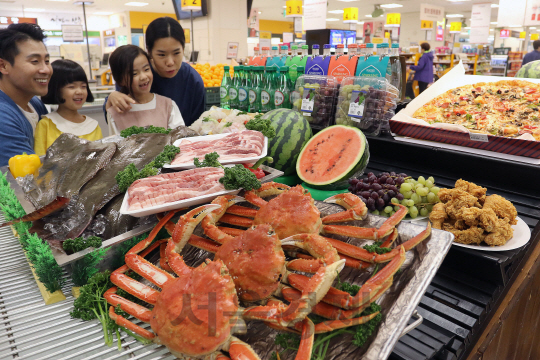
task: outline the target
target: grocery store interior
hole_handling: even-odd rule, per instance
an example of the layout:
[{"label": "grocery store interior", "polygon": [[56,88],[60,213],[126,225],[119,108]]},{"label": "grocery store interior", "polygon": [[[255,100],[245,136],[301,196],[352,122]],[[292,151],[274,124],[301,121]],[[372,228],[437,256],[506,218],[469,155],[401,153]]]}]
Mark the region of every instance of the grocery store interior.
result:
[{"label": "grocery store interior", "polygon": [[[348,360],[540,360],[540,187],[540,69],[540,0],[0,0],[0,31],[21,23],[37,24],[47,37],[43,41],[51,62],[71,59],[78,70],[61,69],[71,80],[57,89],[59,95],[42,94],[31,93],[28,112],[11,96],[32,80],[6,71],[19,60],[3,60],[0,48],[0,235],[0,359],[117,359]],[[13,110],[33,125],[30,151],[13,147],[6,122]],[[79,74],[85,74],[93,99],[83,89],[66,102],[68,85],[86,87]],[[42,118],[34,124],[29,116],[44,110]]]}]

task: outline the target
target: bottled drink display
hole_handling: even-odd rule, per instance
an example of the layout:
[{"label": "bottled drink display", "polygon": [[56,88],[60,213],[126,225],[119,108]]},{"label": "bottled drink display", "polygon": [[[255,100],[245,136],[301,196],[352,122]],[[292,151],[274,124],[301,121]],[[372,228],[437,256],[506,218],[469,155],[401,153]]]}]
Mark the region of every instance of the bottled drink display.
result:
[{"label": "bottled drink display", "polygon": [[259,66],[255,66],[253,73],[251,86],[249,90],[249,100],[250,112],[261,112],[261,88],[262,72],[265,67]]},{"label": "bottled drink display", "polygon": [[261,112],[267,112],[274,109],[274,99],[273,97],[275,88],[274,87],[274,74],[276,69],[272,67],[272,68],[267,69],[261,89]]},{"label": "bottled drink display", "polygon": [[274,93],[274,106],[277,110],[277,108],[290,108],[290,92],[291,92],[289,76],[289,66],[284,66],[280,68],[279,75],[277,79],[275,88]]},{"label": "bottled drink display", "polygon": [[224,74],[222,80],[222,82],[220,88],[220,106],[223,108],[228,109],[230,108],[229,99],[229,90],[231,85],[230,70],[229,66],[225,66],[224,69]]},{"label": "bottled drink display", "polygon": [[234,73],[233,77],[232,82],[229,88],[229,104],[231,109],[238,109],[239,105],[238,96],[238,88],[240,87],[241,81],[240,77],[241,75],[241,66],[234,66]]},{"label": "bottled drink display", "polygon": [[308,58],[305,67],[305,75],[327,75],[329,65],[330,61],[330,45],[325,43],[323,51],[323,55],[319,55],[319,45],[313,45],[312,54],[314,55]]},{"label": "bottled drink display", "polygon": [[241,65],[241,69],[240,82],[238,88],[238,109],[242,111],[248,111],[249,107],[248,90],[251,85],[250,76],[250,68],[252,68],[248,66],[242,67]]}]

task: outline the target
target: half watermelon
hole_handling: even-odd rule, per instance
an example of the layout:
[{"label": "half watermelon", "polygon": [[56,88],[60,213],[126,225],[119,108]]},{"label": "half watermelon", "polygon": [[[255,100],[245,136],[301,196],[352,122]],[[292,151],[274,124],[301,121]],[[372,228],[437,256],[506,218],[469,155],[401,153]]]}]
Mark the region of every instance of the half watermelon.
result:
[{"label": "half watermelon", "polygon": [[328,190],[346,189],[348,186],[348,178],[355,176],[360,176],[367,166],[369,159],[369,149],[367,141],[364,135],[358,128],[341,125],[335,125],[322,130],[312,137],[304,147],[299,156],[296,166],[297,174],[304,182],[317,189]]}]

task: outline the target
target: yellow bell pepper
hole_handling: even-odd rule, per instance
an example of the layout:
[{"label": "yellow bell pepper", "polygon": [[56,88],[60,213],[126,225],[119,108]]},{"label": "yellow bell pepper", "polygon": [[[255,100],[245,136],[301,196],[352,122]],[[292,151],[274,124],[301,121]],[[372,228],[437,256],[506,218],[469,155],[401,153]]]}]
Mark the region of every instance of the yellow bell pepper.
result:
[{"label": "yellow bell pepper", "polygon": [[10,158],[8,163],[10,171],[14,178],[23,177],[29,174],[33,174],[37,175],[37,171],[42,164],[38,155],[34,154],[29,155],[25,153],[21,155],[17,155]]}]

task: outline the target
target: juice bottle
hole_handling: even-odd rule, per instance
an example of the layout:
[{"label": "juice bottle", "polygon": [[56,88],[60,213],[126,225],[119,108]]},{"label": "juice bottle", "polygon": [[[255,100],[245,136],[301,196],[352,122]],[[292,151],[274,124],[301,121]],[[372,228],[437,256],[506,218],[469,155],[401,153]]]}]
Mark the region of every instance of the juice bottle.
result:
[{"label": "juice bottle", "polygon": [[269,55],[269,47],[262,47],[262,53],[253,57],[253,58],[249,60],[248,65],[255,66],[265,66]]},{"label": "juice bottle", "polygon": [[238,102],[239,104],[238,109],[242,111],[249,111],[249,105],[248,92],[251,85],[250,76],[250,66],[244,66],[241,72],[241,80],[240,85],[238,88]]},{"label": "juice bottle", "polygon": [[277,110],[277,108],[287,108],[287,109],[291,108],[290,103],[290,93],[291,91],[290,86],[290,82],[288,74],[290,69],[286,66],[280,67],[279,75],[276,82],[274,93],[274,106]]},{"label": "juice bottle", "polygon": [[234,66],[234,73],[231,85],[229,89],[229,101],[230,109],[238,109],[239,107],[238,96],[238,89],[241,83],[241,66]]},{"label": "juice bottle", "polygon": [[229,99],[229,89],[231,85],[231,81],[229,71],[230,71],[229,66],[224,66],[224,74],[222,80],[222,82],[220,88],[220,107],[223,108],[228,109],[230,108]]},{"label": "juice bottle", "polygon": [[346,77],[354,76],[358,60],[358,56],[344,56],[344,45],[339,43],[336,47],[336,55],[331,57],[330,62],[328,69],[328,75],[333,75],[340,84],[342,80],[345,76]]}]

